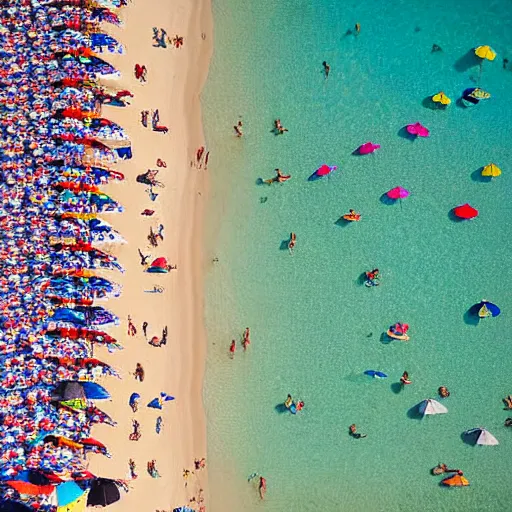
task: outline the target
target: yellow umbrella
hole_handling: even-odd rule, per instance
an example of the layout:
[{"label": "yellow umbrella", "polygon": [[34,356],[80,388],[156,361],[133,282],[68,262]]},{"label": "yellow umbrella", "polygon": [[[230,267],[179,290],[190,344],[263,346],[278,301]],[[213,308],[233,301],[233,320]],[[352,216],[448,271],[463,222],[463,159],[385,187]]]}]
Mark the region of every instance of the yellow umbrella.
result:
[{"label": "yellow umbrella", "polygon": [[86,492],[74,501],[65,506],[61,506],[57,508],[57,512],[85,512],[87,506],[87,502],[88,490]]},{"label": "yellow umbrella", "polygon": [[483,59],[486,59],[492,61],[496,58],[496,53],[491,47],[487,45],[482,45],[484,46],[480,46],[475,49],[475,55]]},{"label": "yellow umbrella", "polygon": [[502,172],[500,168],[495,164],[494,163],[490,163],[484,167],[481,174],[486,177],[490,177],[494,178],[500,176]]},{"label": "yellow umbrella", "polygon": [[451,103],[451,99],[446,96],[444,92],[441,91],[433,96],[432,97],[432,101],[436,103],[440,103],[443,105],[448,105]]}]

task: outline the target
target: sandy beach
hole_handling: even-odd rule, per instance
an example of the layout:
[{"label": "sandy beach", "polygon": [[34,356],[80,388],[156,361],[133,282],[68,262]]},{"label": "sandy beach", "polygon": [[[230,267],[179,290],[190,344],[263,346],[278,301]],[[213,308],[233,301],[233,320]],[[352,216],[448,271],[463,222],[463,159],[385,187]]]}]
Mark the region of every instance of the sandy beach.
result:
[{"label": "sandy beach", "polygon": [[[206,434],[202,395],[206,342],[203,320],[203,219],[207,188],[207,172],[190,164],[204,141],[199,97],[207,75],[212,49],[212,28],[210,0],[134,1],[122,10],[123,27],[105,26],[106,30],[125,45],[125,54],[105,57],[121,72],[121,79],[108,85],[132,91],[131,105],[125,109],[105,108],[102,115],[124,126],[132,142],[133,159],[120,163],[116,169],[125,174],[125,182],[105,187],[105,191],[125,206],[123,215],[104,216],[125,237],[127,244],[112,249],[126,270],[124,274],[111,274],[111,279],[123,285],[122,297],[108,302],[108,307],[121,318],[121,325],[111,332],[125,348],[113,355],[100,348],[96,355],[119,370],[122,380],[110,379],[107,384],[113,400],[101,406],[118,422],[117,429],[100,424],[93,433],[108,446],[112,456],[110,460],[98,456],[90,457],[90,470],[99,475],[117,478],[128,478],[130,457],[135,461],[138,478],[130,482],[130,491],[111,510],[168,510],[189,504],[191,498],[198,498],[199,489],[207,490],[207,470],[194,471],[194,459],[206,457]],[[179,268],[167,274],[147,274],[141,265],[138,249],[151,260],[163,256]],[[156,200],[151,201],[146,185],[136,182],[135,177],[149,169],[159,169],[158,179],[166,188],[155,188]],[[178,49],[168,43],[166,48],[152,46],[153,27],[165,29],[171,40],[176,34],[184,38],[184,45]],[[159,109],[160,123],[169,127],[169,133],[155,132],[140,123],[140,111]],[[142,330],[142,322],[148,322],[147,337],[160,336],[165,325],[169,331],[167,345],[155,348],[147,343]],[[159,411],[145,406],[162,391],[176,397]],[[147,238],[151,227],[156,231],[160,223],[164,226],[164,239],[157,248],[150,246]],[[127,401],[134,391],[142,395],[138,412],[132,413]],[[146,65],[147,81],[142,83],[134,77],[134,64]],[[132,419],[139,421],[142,435],[137,442],[128,440],[132,429]],[[146,470],[147,462],[155,458],[160,478],[152,479]],[[145,371],[144,382],[136,381],[133,374],[137,363],[141,363]],[[127,336],[128,314],[137,328],[136,336]],[[158,415],[164,419],[160,435],[154,431]],[[140,215],[145,208],[156,212],[150,217]],[[149,293],[155,286],[164,287],[163,293]],[[156,167],[157,158],[163,160],[167,167]],[[192,472],[186,480],[182,475],[185,468]]]}]

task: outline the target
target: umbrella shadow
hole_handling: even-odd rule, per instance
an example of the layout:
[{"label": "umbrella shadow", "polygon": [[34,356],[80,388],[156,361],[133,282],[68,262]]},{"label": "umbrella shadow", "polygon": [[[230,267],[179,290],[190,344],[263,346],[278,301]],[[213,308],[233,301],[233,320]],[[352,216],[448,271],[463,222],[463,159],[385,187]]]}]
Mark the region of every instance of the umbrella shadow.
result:
[{"label": "umbrella shadow", "polygon": [[279,403],[275,406],[275,411],[279,414],[283,414],[289,411],[284,404],[283,402]]},{"label": "umbrella shadow", "polygon": [[383,332],[380,337],[380,342],[383,344],[390,344],[393,340],[392,338],[387,335],[387,333]]},{"label": "umbrella shadow", "polygon": [[447,105],[441,104],[442,103],[437,103],[432,100],[432,96],[428,96],[423,99],[421,103],[424,108],[427,108],[431,110],[439,110],[443,111],[447,109]]},{"label": "umbrella shadow", "polygon": [[352,151],[351,155],[359,157],[366,156],[368,155],[362,155],[364,154],[360,153],[360,146],[359,146],[354,150]]},{"label": "umbrella shadow", "polygon": [[255,183],[257,186],[268,185],[261,177],[256,179]]},{"label": "umbrella shadow", "polygon": [[319,176],[317,173],[317,171],[314,171],[307,179],[307,181],[312,182],[316,181],[322,178],[324,176]]},{"label": "umbrella shadow", "polygon": [[279,249],[282,251],[288,250],[289,248],[290,238],[288,238],[286,239],[281,241]]},{"label": "umbrella shadow", "polygon": [[458,222],[462,222],[466,219],[459,218],[455,213],[455,208],[452,208],[448,213],[448,218],[453,222],[460,223]]},{"label": "umbrella shadow", "polygon": [[484,168],[483,166],[471,173],[471,179],[476,182],[486,183],[490,183],[492,181],[492,177],[488,176],[482,176],[482,172]]},{"label": "umbrella shadow", "polygon": [[352,224],[352,222],[345,219],[344,219],[342,215],[341,217],[337,219],[334,223],[336,225],[340,227],[346,227],[351,224]]},{"label": "umbrella shadow", "polygon": [[479,310],[481,306],[479,305],[481,304],[474,304],[464,313],[463,318],[465,324],[470,325],[477,326],[479,323],[480,319],[478,315]]},{"label": "umbrella shadow", "polygon": [[407,126],[403,126],[397,133],[398,136],[402,138],[406,139],[412,142],[414,142],[416,140],[417,136],[408,132],[407,130]]},{"label": "umbrella shadow", "polygon": [[356,281],[357,284],[361,286],[364,286],[366,281],[366,272],[362,272],[358,277]]},{"label": "umbrella shadow", "polygon": [[400,394],[404,387],[401,382],[394,382],[396,383],[392,383],[390,387],[392,392],[395,394]]},{"label": "umbrella shadow", "polygon": [[472,68],[481,64],[482,60],[474,54],[474,49],[470,49],[470,50],[456,60],[453,67],[457,72],[462,73],[467,71]]},{"label": "umbrella shadow", "polygon": [[410,408],[407,412],[407,417],[410,419],[420,420],[424,417],[423,416],[420,412],[419,408],[419,404],[416,404],[416,405]]},{"label": "umbrella shadow", "polygon": [[395,205],[397,201],[397,200],[391,198],[386,194],[388,193],[385,193],[381,195],[380,198],[381,203],[385,204],[386,205]]},{"label": "umbrella shadow", "polygon": [[461,439],[464,443],[472,446],[476,446],[477,441],[478,437],[478,431],[474,432],[468,432],[466,431],[461,434]]}]

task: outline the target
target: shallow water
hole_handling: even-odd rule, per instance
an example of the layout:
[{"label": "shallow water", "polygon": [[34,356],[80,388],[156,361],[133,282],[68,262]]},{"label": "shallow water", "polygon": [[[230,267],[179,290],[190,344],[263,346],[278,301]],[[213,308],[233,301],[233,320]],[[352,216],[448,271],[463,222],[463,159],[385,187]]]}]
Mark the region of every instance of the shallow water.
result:
[{"label": "shallow water", "polygon": [[[509,374],[512,301],[505,272],[509,264],[511,207],[510,150],[512,72],[501,69],[503,56],[512,60],[512,5],[502,0],[485,4],[434,1],[422,6],[400,1],[344,5],[333,0],[288,2],[215,0],[215,54],[203,100],[212,180],[211,228],[215,257],[207,282],[208,367],[205,394],[209,425],[209,457],[212,510],[262,510],[254,484],[247,484],[247,476],[256,471],[268,478],[266,511],[389,511],[393,510],[500,511],[512,509],[506,482],[512,466],[512,433],[502,425],[507,415],[500,400],[511,391]],[[417,420],[407,411],[424,398],[435,397],[440,384],[449,387],[448,414]],[[462,489],[442,489],[430,471],[439,461],[463,469],[472,486]],[[461,432],[485,425],[501,442],[498,447],[473,447],[462,443]],[[502,316],[475,324],[466,311],[483,297],[501,305]],[[470,110],[457,105],[456,98],[476,82],[493,96]],[[498,52],[497,60],[465,69],[469,49],[488,43]],[[396,320],[410,323],[411,342],[383,343],[381,334]],[[481,211],[472,222],[454,222],[449,210],[466,201]],[[429,138],[412,141],[402,136],[401,128],[418,120],[432,131]],[[288,393],[305,401],[305,410],[296,416],[275,411]],[[244,355],[239,344],[234,360],[228,358],[229,341],[240,336],[250,325],[252,345]],[[441,90],[454,100],[446,111],[428,109],[423,99]],[[377,266],[382,271],[382,286],[370,289],[361,285],[360,273]],[[411,196],[391,206],[381,199],[383,193],[399,184],[409,190]],[[283,185],[260,186],[257,179],[271,177],[278,166],[293,177]],[[490,183],[479,180],[479,169],[493,160],[504,174]],[[335,221],[351,207],[363,214],[362,222],[342,226]],[[309,176],[323,163],[339,166],[328,178],[308,182]],[[354,149],[368,140],[382,145],[374,155],[352,156]],[[281,248],[292,230],[298,235],[294,256]],[[383,370],[390,378],[375,381],[362,374],[365,369]],[[270,132],[277,116],[290,131],[281,137]],[[351,422],[369,437],[357,441],[347,434]],[[414,383],[400,391],[396,384],[405,369]],[[241,115],[245,137],[236,140],[231,129]],[[360,36],[345,35],[357,21],[361,24]],[[332,66],[328,81],[322,74],[323,59]],[[433,42],[444,51],[431,54]]]}]

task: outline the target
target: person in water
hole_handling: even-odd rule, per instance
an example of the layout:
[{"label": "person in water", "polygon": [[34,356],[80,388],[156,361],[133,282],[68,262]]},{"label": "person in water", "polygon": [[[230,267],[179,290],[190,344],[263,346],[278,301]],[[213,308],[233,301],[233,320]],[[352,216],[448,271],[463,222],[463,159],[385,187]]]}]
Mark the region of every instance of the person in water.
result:
[{"label": "person in water", "polygon": [[438,52],[442,52],[442,48],[438,45],[437,44],[433,44],[432,46],[431,53]]},{"label": "person in water", "polygon": [[264,181],[266,182],[264,183],[270,184],[269,185],[275,182],[282,183],[286,181],[291,178],[291,175],[284,175],[280,169],[275,169],[276,175],[275,177]]},{"label": "person in water", "polygon": [[284,132],[288,132],[288,129],[283,127],[282,123],[281,123],[280,119],[276,119],[274,124],[275,124],[276,135],[277,134],[284,134]]},{"label": "person in water", "polygon": [[290,235],[290,239],[288,244],[288,248],[290,252],[292,252],[296,244],[296,234],[292,232]]},{"label": "person in water", "polygon": [[236,133],[236,136],[239,138],[243,136],[243,134],[242,130],[243,124],[241,120],[239,120],[237,124],[237,125],[234,126],[234,129]]},{"label": "person in water", "polygon": [[506,70],[509,62],[509,59],[505,58],[503,58],[503,69]]},{"label": "person in water", "polygon": [[504,425],[506,427],[512,427],[512,418],[508,417],[510,418],[506,418]]},{"label": "person in water", "polygon": [[366,434],[362,434],[357,432],[357,428],[355,424],[353,424],[349,426],[349,434],[353,437],[357,439],[364,438],[368,436]]},{"label": "person in water", "polygon": [[262,476],[260,476],[259,480],[259,484],[258,486],[260,498],[262,500],[264,499],[267,488],[266,485],[266,479]]},{"label": "person in water", "polygon": [[360,23],[357,22],[355,25],[355,34],[356,36],[360,34],[361,27]]},{"label": "person in water", "polygon": [[323,61],[322,65],[323,65],[325,77],[327,79],[329,75],[331,69],[329,64],[325,61]]},{"label": "person in water", "polygon": [[380,278],[379,271],[378,267],[372,270],[373,271],[366,272],[366,276],[368,279],[373,281]]},{"label": "person in water", "polygon": [[404,323],[397,322],[397,323],[390,327],[390,330],[393,334],[398,335],[406,335],[409,329],[409,325]]},{"label": "person in water", "polygon": [[441,386],[440,388],[439,386],[438,392],[441,398],[446,398],[450,396],[450,392],[448,390],[445,386]]},{"label": "person in water", "polygon": [[409,375],[407,371],[404,371],[402,376],[400,379],[401,384],[404,385],[410,384],[412,383],[409,379]]},{"label": "person in water", "polygon": [[230,345],[229,352],[230,352],[230,356],[233,360],[235,354],[236,348],[236,341],[234,340],[233,339]]},{"label": "person in water", "polygon": [[250,329],[247,327],[245,330],[243,337],[242,344],[244,351],[245,351],[250,343]]},{"label": "person in water", "polygon": [[284,406],[288,409],[290,408],[293,402],[292,396],[289,394],[288,393],[286,401],[284,402]]},{"label": "person in water", "polygon": [[304,407],[305,405],[303,401],[298,401],[298,403],[296,405],[296,409],[297,411],[301,411]]}]

